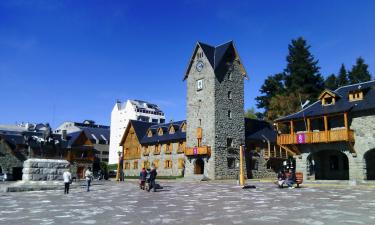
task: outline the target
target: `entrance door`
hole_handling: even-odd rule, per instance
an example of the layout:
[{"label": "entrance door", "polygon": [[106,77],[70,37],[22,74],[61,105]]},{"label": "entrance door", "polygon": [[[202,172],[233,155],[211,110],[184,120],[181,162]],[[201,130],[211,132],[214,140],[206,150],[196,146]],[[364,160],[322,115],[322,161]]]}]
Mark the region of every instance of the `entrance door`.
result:
[{"label": "entrance door", "polygon": [[324,150],[313,154],[313,155],[309,156],[308,160],[314,160],[315,166],[314,165],[315,179],[318,180],[349,180],[349,165],[347,156],[343,153],[337,150]]},{"label": "entrance door", "polygon": [[197,158],[199,159],[196,159],[194,166],[194,174],[203,174],[204,172],[204,162],[202,158]]},{"label": "entrance door", "polygon": [[367,152],[364,157],[365,159],[366,164],[366,168],[367,180],[375,180],[375,149]]},{"label": "entrance door", "polygon": [[13,180],[22,180],[22,169],[24,168],[20,167],[13,167],[12,170]]}]

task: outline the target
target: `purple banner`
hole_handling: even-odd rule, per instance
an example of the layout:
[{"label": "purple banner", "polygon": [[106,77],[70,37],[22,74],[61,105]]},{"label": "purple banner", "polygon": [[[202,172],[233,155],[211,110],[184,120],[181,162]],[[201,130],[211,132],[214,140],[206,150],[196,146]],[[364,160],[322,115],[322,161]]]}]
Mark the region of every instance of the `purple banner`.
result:
[{"label": "purple banner", "polygon": [[193,154],[196,155],[198,154],[198,149],[199,148],[195,147],[193,149]]},{"label": "purple banner", "polygon": [[297,142],[298,144],[302,144],[306,143],[305,134],[303,133],[299,134],[297,134]]}]

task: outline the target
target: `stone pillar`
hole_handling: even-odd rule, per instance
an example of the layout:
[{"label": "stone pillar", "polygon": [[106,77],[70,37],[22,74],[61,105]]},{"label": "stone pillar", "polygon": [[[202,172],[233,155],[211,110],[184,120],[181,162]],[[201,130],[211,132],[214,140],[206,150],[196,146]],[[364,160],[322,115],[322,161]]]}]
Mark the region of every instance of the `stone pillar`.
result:
[{"label": "stone pillar", "polygon": [[363,155],[360,154],[355,157],[353,157],[351,153],[347,152],[346,151],[347,158],[348,156],[349,168],[349,180],[358,182],[361,181],[365,180],[366,176],[364,175],[366,174],[365,167],[366,169],[365,164],[363,159]]},{"label": "stone pillar", "polygon": [[307,171],[307,158],[309,154],[310,153],[301,153],[301,155],[298,155],[294,157],[296,161],[296,172],[302,172],[303,174],[303,179],[306,180],[307,180],[308,176]]}]

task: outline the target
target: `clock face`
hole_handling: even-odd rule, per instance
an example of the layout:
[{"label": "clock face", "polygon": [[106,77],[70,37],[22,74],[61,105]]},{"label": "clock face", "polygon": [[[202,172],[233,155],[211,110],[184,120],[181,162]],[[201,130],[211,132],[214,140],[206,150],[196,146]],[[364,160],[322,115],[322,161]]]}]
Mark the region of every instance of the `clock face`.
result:
[{"label": "clock face", "polygon": [[198,61],[196,65],[196,70],[199,72],[201,72],[204,66],[203,62],[202,61]]}]

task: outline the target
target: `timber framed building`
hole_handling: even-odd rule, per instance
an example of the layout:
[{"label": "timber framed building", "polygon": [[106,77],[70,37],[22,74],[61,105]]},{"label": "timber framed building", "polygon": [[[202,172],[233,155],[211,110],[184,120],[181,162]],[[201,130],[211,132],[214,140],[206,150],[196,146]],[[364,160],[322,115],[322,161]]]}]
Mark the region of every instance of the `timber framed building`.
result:
[{"label": "timber framed building", "polygon": [[132,120],[130,120],[120,143],[123,149],[123,154],[124,158],[123,165],[125,176],[139,176],[139,173],[142,168],[150,168],[152,164],[157,168],[158,176],[183,176],[185,165],[185,158],[184,154],[186,137],[186,121],[180,121],[162,124],[158,124],[147,122]]},{"label": "timber framed building", "polygon": [[312,180],[318,179],[339,180],[355,180],[359,181],[375,179],[375,81],[371,81],[345,86],[339,88],[334,91],[328,90],[323,91],[316,102],[297,113],[276,120],[279,132],[277,139],[277,143],[283,148],[290,152],[294,152],[296,160],[297,170],[303,172],[306,178]]}]

